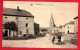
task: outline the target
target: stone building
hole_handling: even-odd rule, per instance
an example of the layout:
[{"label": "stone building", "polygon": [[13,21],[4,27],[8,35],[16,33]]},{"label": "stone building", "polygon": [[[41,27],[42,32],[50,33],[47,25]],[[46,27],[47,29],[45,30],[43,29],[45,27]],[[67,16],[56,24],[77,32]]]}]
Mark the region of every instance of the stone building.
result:
[{"label": "stone building", "polygon": [[[18,9],[8,8],[3,8],[3,32],[6,33],[6,37],[12,37],[17,35],[30,34],[34,34],[34,16],[29,12],[28,11],[19,9],[19,7],[16,8]],[[6,26],[8,27],[7,29],[4,27],[5,23],[11,23],[12,22],[16,24],[10,26],[9,28],[8,26],[10,25]],[[17,29],[15,30],[11,30],[11,28],[14,28],[14,25],[16,25]]]},{"label": "stone building", "polygon": [[78,16],[74,18],[74,30],[75,34],[78,33]]},{"label": "stone building", "polygon": [[40,24],[34,23],[34,32],[36,36],[39,35],[40,30],[39,25]]}]

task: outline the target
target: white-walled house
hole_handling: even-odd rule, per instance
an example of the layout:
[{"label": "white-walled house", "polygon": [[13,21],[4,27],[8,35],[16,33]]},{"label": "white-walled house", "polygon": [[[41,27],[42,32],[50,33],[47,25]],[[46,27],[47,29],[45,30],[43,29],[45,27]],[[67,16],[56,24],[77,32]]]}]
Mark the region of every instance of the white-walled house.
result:
[{"label": "white-walled house", "polygon": [[78,16],[74,18],[74,30],[75,34],[78,33]]},{"label": "white-walled house", "polygon": [[69,21],[71,22],[67,23],[64,25],[59,26],[58,31],[63,33],[68,34],[74,33],[74,28],[75,30],[74,25],[74,21]]},{"label": "white-walled house", "polygon": [[70,22],[65,24],[64,31],[65,34],[74,33],[74,21],[70,21]]},{"label": "white-walled house", "polygon": [[53,33],[58,33],[58,27],[56,25],[53,29]]},{"label": "white-walled house", "polygon": [[64,33],[65,31],[65,26],[64,25],[60,25],[58,28],[58,32],[60,32]]},{"label": "white-walled house", "polygon": [[[10,31],[9,33],[8,29],[3,28],[3,32],[5,33],[6,31],[6,36],[11,37],[13,37],[14,35],[18,35],[22,34],[20,35],[27,34],[34,34],[34,17],[30,12],[23,10],[19,9],[19,7],[16,8],[18,9],[8,8],[4,8],[3,11],[3,25],[7,22],[12,23],[10,22],[15,22],[17,27],[18,27],[18,29],[13,31]],[[12,25],[12,27],[13,27],[13,26]]]}]

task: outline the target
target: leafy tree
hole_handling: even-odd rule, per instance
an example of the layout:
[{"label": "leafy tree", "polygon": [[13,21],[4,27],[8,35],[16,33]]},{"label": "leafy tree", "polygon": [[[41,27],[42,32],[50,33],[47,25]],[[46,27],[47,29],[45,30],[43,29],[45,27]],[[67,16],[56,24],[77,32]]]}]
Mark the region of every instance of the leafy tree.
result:
[{"label": "leafy tree", "polygon": [[12,22],[7,22],[4,24],[4,28],[7,29],[14,31],[18,29],[17,24],[15,22],[11,21]]},{"label": "leafy tree", "polygon": [[8,31],[3,34],[5,35],[3,36],[8,37],[8,33],[10,37],[10,33],[12,30],[14,34],[14,30],[15,32],[18,28],[17,24],[15,22],[11,21],[12,22],[5,22],[3,26],[5,30],[6,31]]}]

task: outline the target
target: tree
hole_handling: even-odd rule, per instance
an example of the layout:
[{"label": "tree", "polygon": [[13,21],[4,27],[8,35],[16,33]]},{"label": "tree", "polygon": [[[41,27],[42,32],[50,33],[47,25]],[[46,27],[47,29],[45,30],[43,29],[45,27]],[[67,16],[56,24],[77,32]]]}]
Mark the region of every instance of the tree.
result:
[{"label": "tree", "polygon": [[10,26],[9,25],[10,23],[9,22],[5,22],[3,26],[5,30],[6,29],[9,29]]},{"label": "tree", "polygon": [[16,23],[12,21],[10,22],[5,22],[3,28],[4,26],[4,29],[9,33],[4,33],[9,35],[6,36],[10,35],[10,31],[14,31],[13,32],[17,30],[18,28]]},{"label": "tree", "polygon": [[13,31],[17,30],[18,28],[16,23],[12,21],[11,22],[10,24],[9,22],[9,29]]},{"label": "tree", "polygon": [[15,22],[11,21],[12,22],[7,22],[4,24],[4,28],[7,29],[14,31],[18,29],[17,24]]}]

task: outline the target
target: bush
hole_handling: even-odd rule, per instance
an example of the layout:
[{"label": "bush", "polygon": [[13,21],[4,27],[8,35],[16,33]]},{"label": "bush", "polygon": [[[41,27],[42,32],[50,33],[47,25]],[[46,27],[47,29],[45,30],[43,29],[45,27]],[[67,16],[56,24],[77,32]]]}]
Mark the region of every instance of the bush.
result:
[{"label": "bush", "polygon": [[75,45],[77,45],[78,42],[76,37],[74,37],[71,39],[71,43]]},{"label": "bush", "polygon": [[36,38],[36,36],[32,34],[24,34],[23,36],[23,40],[24,39]]},{"label": "bush", "polygon": [[43,33],[44,34],[40,33],[36,36],[41,37],[47,36],[45,35],[47,34]]},{"label": "bush", "polygon": [[11,37],[7,37],[3,39],[7,40],[24,40],[36,38],[36,36],[32,34],[23,34],[20,38],[19,36]]}]

